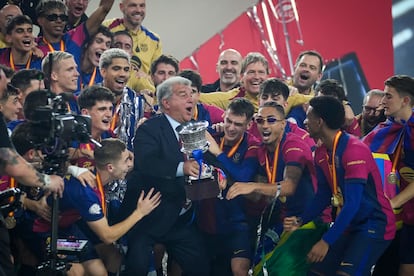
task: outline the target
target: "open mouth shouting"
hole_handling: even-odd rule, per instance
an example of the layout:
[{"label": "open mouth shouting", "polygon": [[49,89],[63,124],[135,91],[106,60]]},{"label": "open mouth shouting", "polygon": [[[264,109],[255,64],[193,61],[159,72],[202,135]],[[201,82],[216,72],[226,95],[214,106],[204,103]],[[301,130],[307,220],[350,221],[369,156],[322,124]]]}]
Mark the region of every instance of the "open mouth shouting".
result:
[{"label": "open mouth shouting", "polygon": [[265,130],[261,131],[261,133],[262,139],[264,143],[269,142],[272,132],[268,130]]},{"label": "open mouth shouting", "polygon": [[29,50],[32,46],[32,42],[33,40],[29,38],[28,39],[24,39],[22,42],[22,43],[25,48],[29,48]]}]

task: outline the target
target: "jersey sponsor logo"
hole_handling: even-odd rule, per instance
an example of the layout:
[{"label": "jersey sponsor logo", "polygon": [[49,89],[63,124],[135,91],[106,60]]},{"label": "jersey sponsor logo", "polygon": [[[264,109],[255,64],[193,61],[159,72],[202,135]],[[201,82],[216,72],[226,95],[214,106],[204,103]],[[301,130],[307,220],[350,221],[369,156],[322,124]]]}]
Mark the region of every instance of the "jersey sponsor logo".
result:
[{"label": "jersey sponsor logo", "polygon": [[367,162],[364,160],[353,160],[355,161],[351,161],[347,163],[347,166],[357,165],[364,164]]},{"label": "jersey sponsor logo", "polygon": [[89,209],[89,214],[93,215],[97,215],[101,213],[101,206],[100,208],[99,204],[95,203],[96,204],[91,205]]},{"label": "jersey sponsor logo", "polygon": [[303,149],[295,147],[291,148],[289,148],[286,150],[286,154],[287,153],[291,151],[296,151],[303,152]]},{"label": "jersey sponsor logo", "polygon": [[148,44],[142,43],[139,45],[140,50],[144,52],[147,52],[148,50]]}]

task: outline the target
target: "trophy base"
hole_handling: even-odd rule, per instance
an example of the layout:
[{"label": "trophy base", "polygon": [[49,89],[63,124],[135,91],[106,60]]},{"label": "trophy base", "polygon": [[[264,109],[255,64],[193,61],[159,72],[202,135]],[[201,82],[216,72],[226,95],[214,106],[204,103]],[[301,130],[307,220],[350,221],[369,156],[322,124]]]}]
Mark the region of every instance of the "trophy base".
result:
[{"label": "trophy base", "polygon": [[217,174],[213,167],[203,164],[205,166],[209,169],[204,170],[200,178],[193,177],[189,177],[188,180],[187,185],[185,185],[186,194],[189,199],[196,201],[206,199],[215,198],[219,195],[220,191],[219,187]]}]

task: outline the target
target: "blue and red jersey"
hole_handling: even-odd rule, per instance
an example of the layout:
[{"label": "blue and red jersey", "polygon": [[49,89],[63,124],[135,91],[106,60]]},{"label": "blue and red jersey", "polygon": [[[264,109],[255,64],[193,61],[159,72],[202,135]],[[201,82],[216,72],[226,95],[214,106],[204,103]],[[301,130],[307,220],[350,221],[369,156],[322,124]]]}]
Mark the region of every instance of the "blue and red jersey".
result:
[{"label": "blue and red jersey", "polygon": [[[338,215],[334,224],[340,225],[340,227],[332,226],[322,238],[330,244],[336,241],[343,232],[363,231],[373,238],[389,240],[393,239],[395,234],[395,218],[391,207],[389,201],[385,196],[383,191],[380,173],[369,148],[355,137],[346,133],[342,133],[338,141],[335,157],[335,168],[337,176],[337,186],[341,192],[343,197],[343,203],[342,210]],[[314,202],[319,199],[320,207],[326,207],[330,200],[334,186],[330,170],[332,154],[324,144],[315,151],[315,165],[317,170],[318,186],[318,192]],[[347,202],[347,199],[355,198],[360,197],[359,207]],[[349,220],[349,223],[345,224],[338,223],[344,219]],[[362,185],[361,189],[356,189],[350,185]],[[356,193],[361,190],[362,196]],[[304,217],[308,217],[305,213]]]},{"label": "blue and red jersey", "polygon": [[[286,197],[286,202],[282,203],[282,218],[285,216],[295,216],[301,214],[304,210],[305,207],[312,199],[316,190],[316,176],[313,161],[312,152],[308,144],[299,136],[291,132],[287,133],[284,133],[279,148],[278,160],[277,165],[275,183],[284,180],[284,173],[286,166],[295,166],[302,169],[302,175],[293,195]],[[274,152],[269,152],[263,144],[258,151],[258,158],[260,166],[260,175],[266,175],[266,157],[268,161],[270,172],[273,168]]]},{"label": "blue and red jersey", "polygon": [[43,37],[39,37],[35,40],[38,45],[38,48],[43,52],[45,56],[50,52],[57,51],[64,51],[72,54],[79,68],[80,68],[81,62],[82,51],[82,47],[85,41],[89,39],[89,33],[84,22],[82,24],[64,34],[60,42],[54,43],[48,43]]},{"label": "blue and red jersey", "polygon": [[[247,231],[247,226],[245,214],[243,206],[243,197],[238,197],[231,200],[221,200],[217,198],[203,200],[199,202],[199,211],[198,226],[205,232],[211,234],[226,234],[235,231]],[[217,159],[222,164],[224,169],[230,174],[228,177],[235,181],[247,181],[247,180],[239,178],[242,169],[243,163],[247,159],[255,159],[256,151],[258,147],[258,141],[252,136],[245,133],[241,142],[237,148],[231,156],[226,156],[234,146],[223,146],[223,153],[219,155]],[[227,189],[223,191],[223,196],[225,197]]]},{"label": "blue and red jersey", "polygon": [[11,55],[11,48],[3,48],[1,49],[0,50],[0,63],[8,67],[12,68],[15,72],[19,71],[23,69],[34,69],[41,70],[41,67],[42,59],[37,57],[33,55],[31,55],[27,63],[23,64],[16,64],[12,62]]}]

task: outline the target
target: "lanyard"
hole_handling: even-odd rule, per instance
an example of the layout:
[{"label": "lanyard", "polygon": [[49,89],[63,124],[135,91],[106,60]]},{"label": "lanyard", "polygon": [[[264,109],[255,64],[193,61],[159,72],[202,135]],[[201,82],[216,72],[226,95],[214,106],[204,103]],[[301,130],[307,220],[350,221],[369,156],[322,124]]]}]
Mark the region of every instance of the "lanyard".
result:
[{"label": "lanyard", "polygon": [[116,106],[115,111],[112,118],[110,126],[111,131],[114,131],[117,124],[118,119],[120,110],[120,101],[119,101]]},{"label": "lanyard", "polygon": [[269,183],[275,183],[276,179],[276,173],[277,169],[279,152],[280,142],[277,145],[274,153],[272,170],[270,170],[269,159],[268,161],[267,151],[266,154],[266,171]]},{"label": "lanyard", "polygon": [[[48,47],[51,53],[52,51],[52,54],[55,50],[51,44],[43,37],[43,41]],[[60,43],[60,51],[63,51],[61,52],[65,51],[65,45],[63,40],[61,40]]]},{"label": "lanyard", "polygon": [[104,191],[102,181],[100,176],[98,172],[96,175],[97,185],[97,187],[99,194],[100,199],[102,208],[104,214],[106,214],[106,204]]},{"label": "lanyard", "polygon": [[391,172],[395,174],[396,172],[397,162],[398,164],[401,154],[402,144],[403,136],[402,136],[399,141],[394,158],[394,160],[392,160],[392,167]]},{"label": "lanyard", "polygon": [[194,108],[194,112],[193,119],[197,121],[198,119],[198,109],[197,104]]},{"label": "lanyard", "polygon": [[[244,137],[245,136],[241,136],[241,137],[237,143],[233,146],[227,154],[227,157],[230,158],[234,155],[241,143]],[[224,136],[221,140],[220,145],[220,149],[223,150],[224,146]]]},{"label": "lanyard", "polygon": [[[97,72],[97,68],[95,67],[93,71],[90,79],[89,82],[88,86],[92,86],[95,82],[95,80]],[[84,86],[83,88],[83,82],[81,77],[81,82],[80,86],[83,90]]]},{"label": "lanyard", "polygon": [[[15,71],[16,71],[16,67],[14,61],[13,55],[11,51],[10,50],[10,55],[9,59],[10,67]],[[27,62],[26,63],[26,68],[24,69],[30,69],[30,65],[32,57],[32,53],[31,53],[29,58]]]},{"label": "lanyard", "polygon": [[332,153],[332,164],[329,164],[329,156],[327,155],[328,166],[331,177],[332,182],[333,186],[333,193],[335,196],[338,192],[337,174],[336,169],[335,159],[336,151],[338,144],[339,139],[342,133],[341,131],[338,131],[334,138]]},{"label": "lanyard", "polygon": [[[10,188],[15,188],[16,186],[16,181],[14,177],[10,177]],[[12,211],[10,212],[9,212],[8,216],[11,217],[15,216],[14,215],[14,212]],[[14,199],[14,197],[11,197],[9,202],[12,203]]]}]

